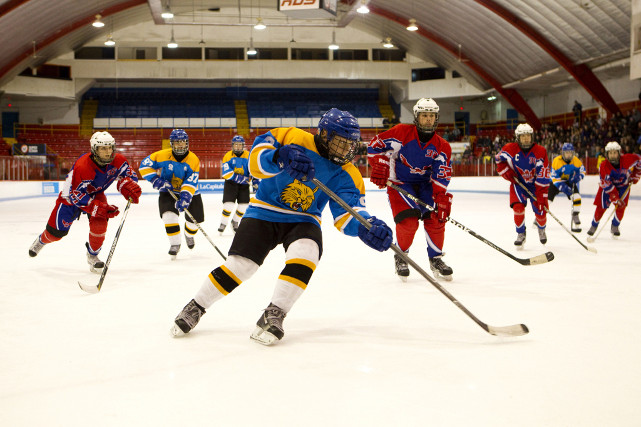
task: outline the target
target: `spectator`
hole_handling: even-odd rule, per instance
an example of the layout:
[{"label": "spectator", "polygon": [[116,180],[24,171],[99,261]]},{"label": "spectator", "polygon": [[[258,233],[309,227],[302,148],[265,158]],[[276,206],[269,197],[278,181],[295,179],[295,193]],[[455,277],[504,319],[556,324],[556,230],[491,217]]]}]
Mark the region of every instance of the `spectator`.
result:
[{"label": "spectator", "polygon": [[575,118],[575,122],[578,122],[580,126],[582,123],[582,105],[576,100],[575,99],[574,104],[572,110],[574,114]]}]

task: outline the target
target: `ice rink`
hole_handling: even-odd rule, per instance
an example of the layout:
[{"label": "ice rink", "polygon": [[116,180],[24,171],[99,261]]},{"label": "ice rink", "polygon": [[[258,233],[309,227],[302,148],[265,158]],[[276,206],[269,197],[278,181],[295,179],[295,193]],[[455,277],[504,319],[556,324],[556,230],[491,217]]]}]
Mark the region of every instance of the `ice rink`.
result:
[{"label": "ice rink", "polygon": [[[324,254],[308,288],[285,320],[285,340],[269,348],[248,339],[258,317],[268,304],[284,259],[282,248],[275,249],[255,276],[210,309],[190,336],[175,340],[168,333],[175,316],[197,291],[209,272],[223,260],[200,233],[191,252],[184,243],[176,261],[169,261],[167,238],[157,210],[157,194],[147,185],[140,203],[131,207],[101,292],[90,296],[79,289],[77,281],[97,284],[99,276],[89,272],[85,257],[88,223],[85,216],[74,224],[67,238],[45,247],[35,259],[28,256],[28,248],[44,227],[55,197],[1,198],[2,268],[0,292],[0,425],[5,426],[446,426],[639,426],[641,422],[641,297],[639,254],[641,247],[641,186],[634,186],[618,240],[611,239],[608,226],[593,244],[599,254],[587,252],[549,215],[546,246],[539,243],[530,206],[526,211],[528,237],[524,251],[514,251],[515,231],[505,181],[500,178],[452,178],[453,218],[517,257],[528,258],[552,250],[556,259],[544,265],[521,265],[449,223],[446,228],[445,260],[454,270],[454,281],[440,283],[479,319],[494,326],[526,323],[531,333],[514,339],[490,336],[414,270],[405,284],[394,275],[393,252],[379,253],[335,230],[327,208],[324,218]],[[225,254],[232,240],[233,232],[216,233],[222,207],[221,194],[203,194],[206,216],[203,228]],[[582,183],[582,232],[576,236],[585,244],[598,180],[591,175]],[[389,223],[393,222],[384,192],[368,190],[368,210]],[[419,229],[409,256],[429,272],[424,235]],[[552,212],[569,228],[571,203],[561,195],[551,205]],[[121,216],[111,220],[101,259],[106,260]],[[114,194],[108,200],[124,209],[124,197]]]}]

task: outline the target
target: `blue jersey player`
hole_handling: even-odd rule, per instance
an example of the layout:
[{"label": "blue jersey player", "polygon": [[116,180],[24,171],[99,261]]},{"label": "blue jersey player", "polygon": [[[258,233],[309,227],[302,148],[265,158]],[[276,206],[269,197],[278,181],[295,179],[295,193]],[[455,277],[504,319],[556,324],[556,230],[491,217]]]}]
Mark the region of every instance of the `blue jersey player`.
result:
[{"label": "blue jersey player", "polygon": [[[391,246],[393,235],[391,229],[382,221],[370,215],[365,209],[365,191],[362,177],[355,166],[350,163],[359,148],[360,130],[357,120],[348,112],[333,108],[321,117],[316,136],[295,127],[273,129],[255,139],[249,157],[250,174],[261,179],[256,196],[252,199],[235,235],[226,262],[210,273],[195,296],[177,316],[171,331],[174,336],[186,334],[194,328],[208,307],[231,292],[255,273],[271,250],[282,243],[286,258],[285,265],[278,278],[271,302],[259,319],[251,338],[266,346],[283,339],[284,333],[282,324],[285,317],[307,286],[322,254],[321,213],[329,201],[335,227],[344,234],[358,237],[369,246],[379,251],[385,251]],[[371,223],[369,231],[313,183],[314,177],[323,183]]]}]

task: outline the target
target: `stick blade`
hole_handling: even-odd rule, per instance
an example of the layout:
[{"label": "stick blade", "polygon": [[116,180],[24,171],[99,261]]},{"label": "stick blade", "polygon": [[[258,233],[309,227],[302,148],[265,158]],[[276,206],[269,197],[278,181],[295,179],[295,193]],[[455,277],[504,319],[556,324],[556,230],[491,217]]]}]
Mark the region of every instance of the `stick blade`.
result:
[{"label": "stick blade", "polygon": [[586,247],[586,248],[588,251],[593,253],[596,254],[597,252],[596,248],[589,246]]},{"label": "stick blade", "polygon": [[554,254],[551,252],[547,252],[544,254],[542,254],[528,259],[528,261],[527,265],[534,265],[546,263],[551,261],[554,260]]},{"label": "stick blade", "polygon": [[97,286],[92,286],[86,285],[79,281],[78,280],[78,284],[81,289],[86,292],[91,294],[95,294],[99,292],[100,290],[101,289]]},{"label": "stick blade", "polygon": [[497,336],[508,337],[512,337],[525,335],[529,333],[529,330],[526,325],[522,324],[514,324],[516,325],[504,326],[500,327],[487,325],[487,331],[491,334]]},{"label": "stick blade", "polygon": [[596,239],[597,238],[591,236],[587,238],[587,240],[589,243],[593,243]]}]

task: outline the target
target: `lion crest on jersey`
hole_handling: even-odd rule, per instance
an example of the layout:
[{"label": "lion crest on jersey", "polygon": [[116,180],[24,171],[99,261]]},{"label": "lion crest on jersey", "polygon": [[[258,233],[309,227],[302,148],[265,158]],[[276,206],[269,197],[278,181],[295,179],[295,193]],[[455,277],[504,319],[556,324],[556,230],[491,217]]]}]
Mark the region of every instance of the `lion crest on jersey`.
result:
[{"label": "lion crest on jersey", "polygon": [[280,195],[280,198],[282,203],[290,206],[293,210],[305,212],[310,208],[314,200],[314,195],[318,188],[312,189],[296,179],[291,184],[287,185]]}]

